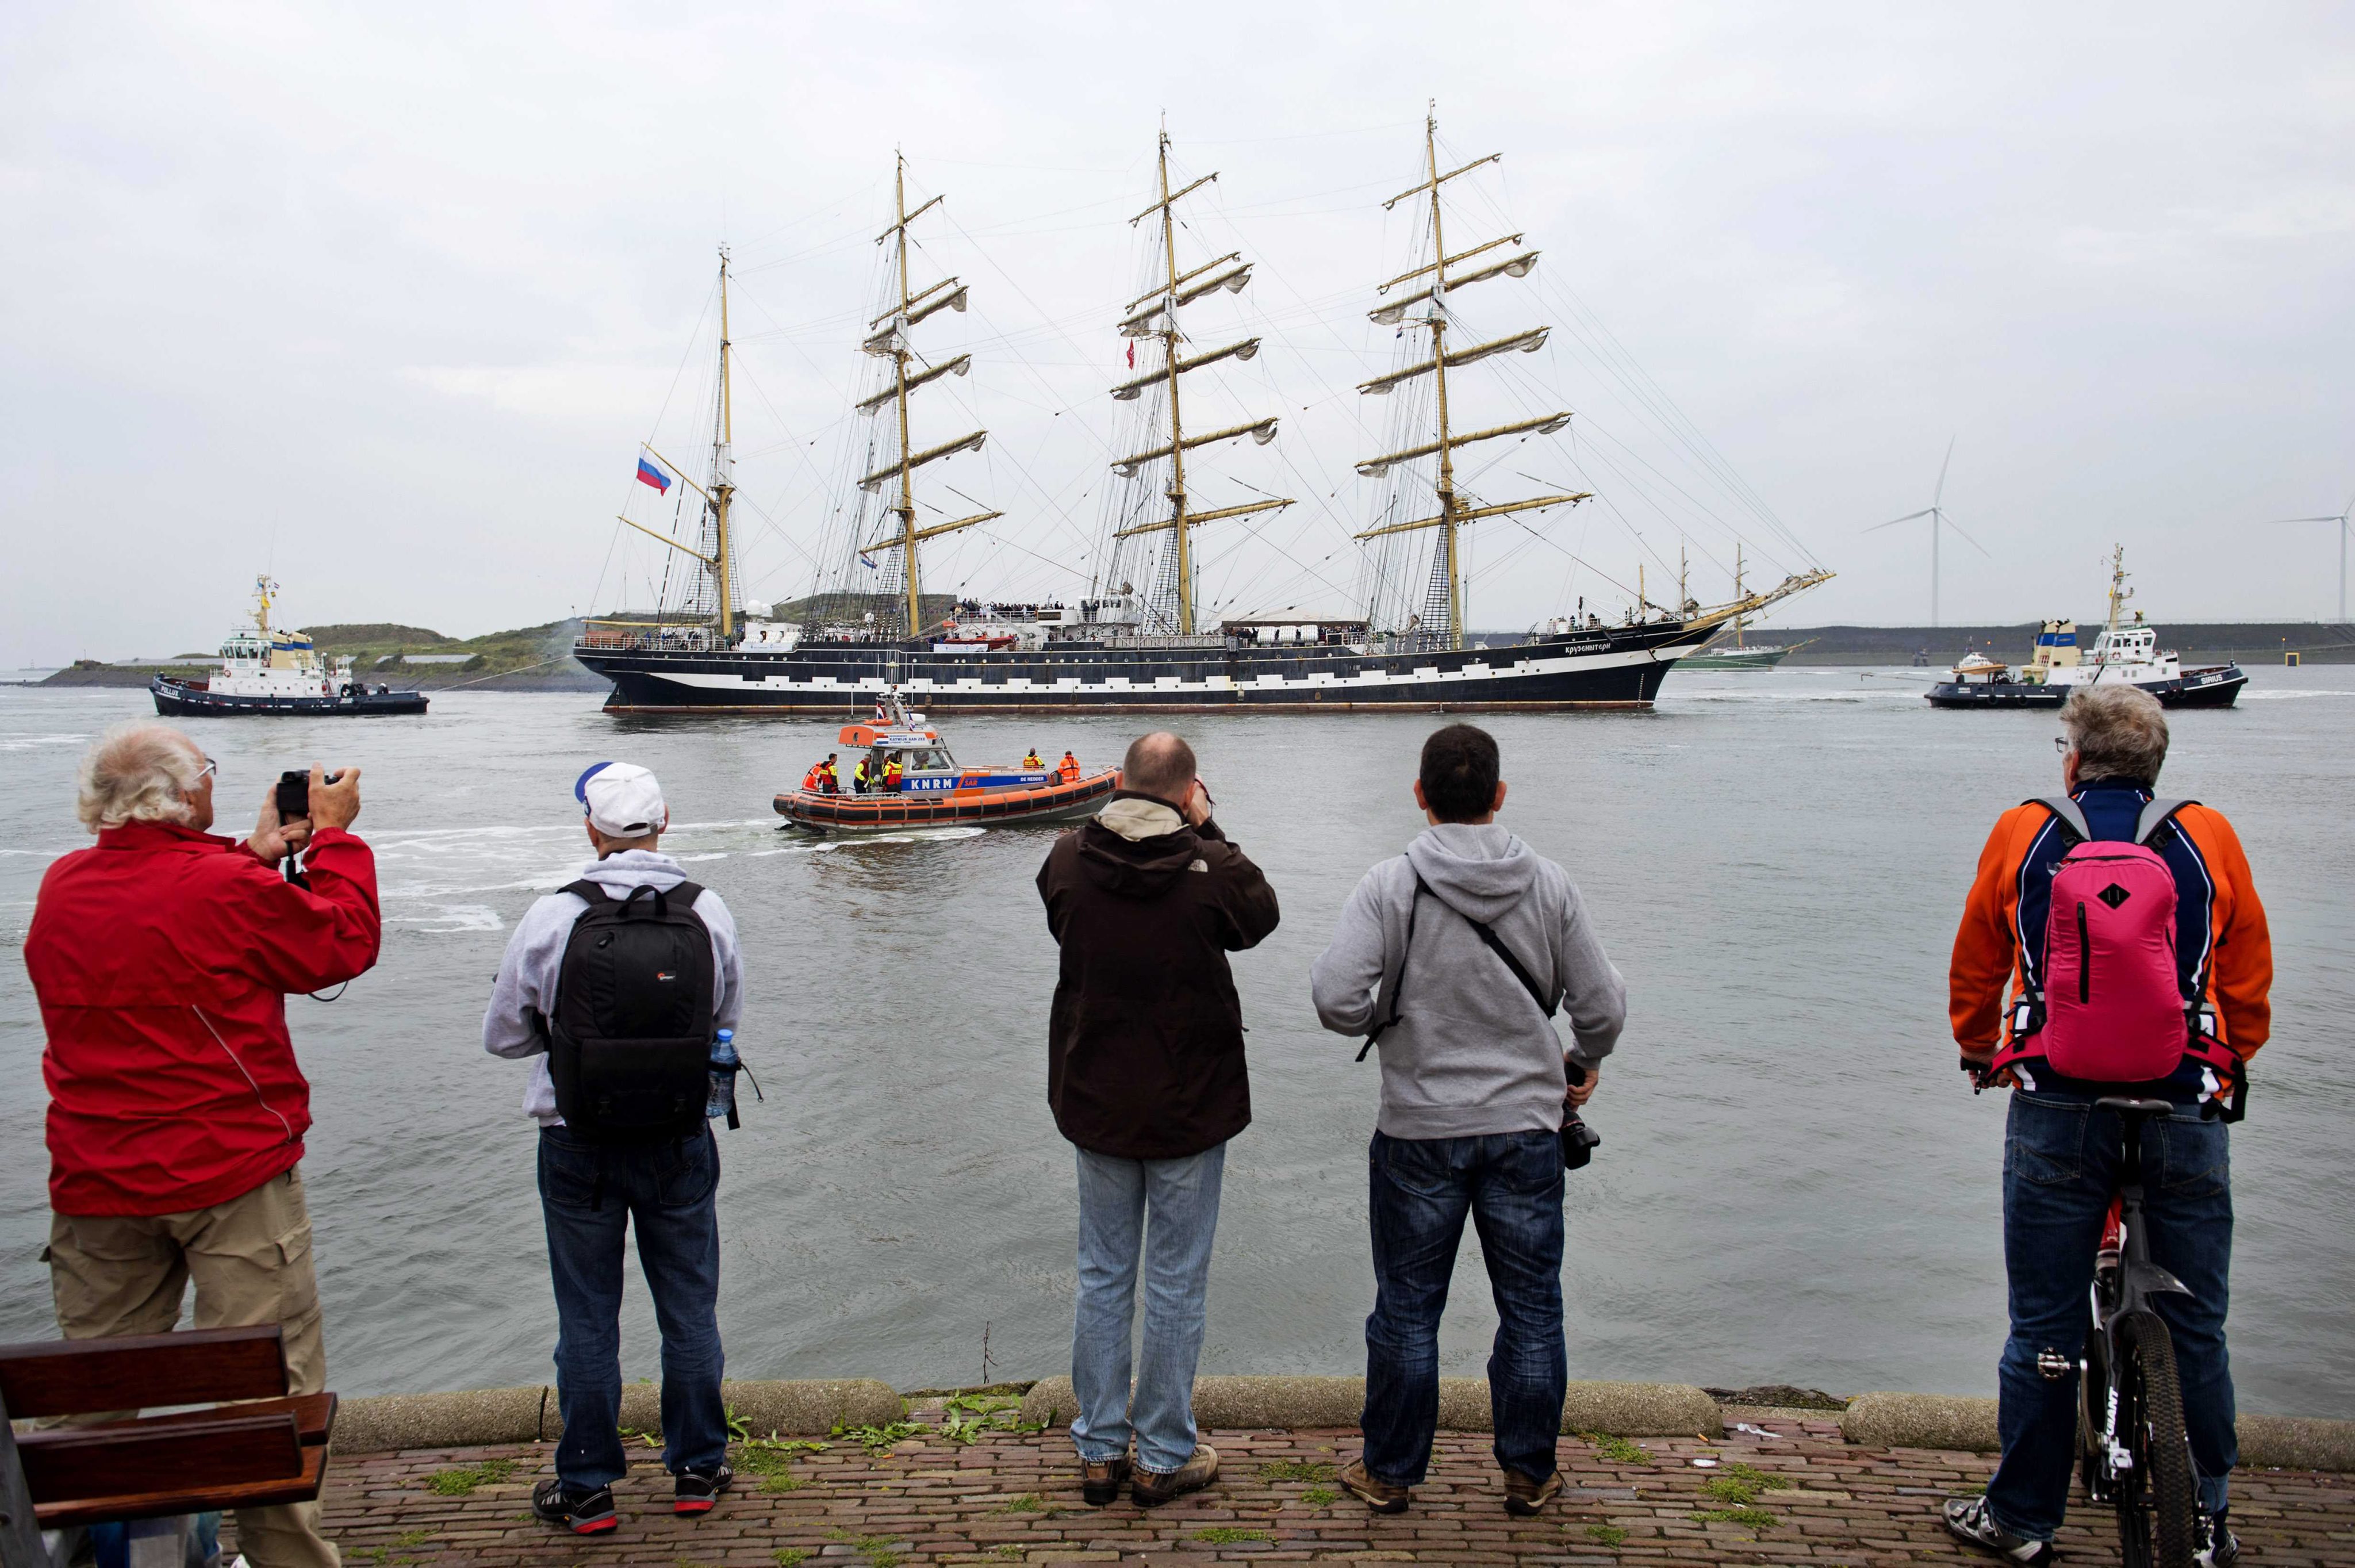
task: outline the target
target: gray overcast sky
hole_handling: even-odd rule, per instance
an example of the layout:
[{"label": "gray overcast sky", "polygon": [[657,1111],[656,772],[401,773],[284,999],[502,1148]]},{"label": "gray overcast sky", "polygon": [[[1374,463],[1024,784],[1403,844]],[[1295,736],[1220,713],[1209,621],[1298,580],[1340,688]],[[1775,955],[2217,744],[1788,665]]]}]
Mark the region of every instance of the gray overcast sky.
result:
[{"label": "gray overcast sky", "polygon": [[[2258,522],[2341,508],[2355,486],[2355,11],[2342,5],[1718,6],[1713,5],[714,7],[12,5],[0,14],[0,521],[8,545],[0,665],[211,646],[270,563],[293,621],[400,619],[464,635],[645,599],[660,546],[617,544],[616,507],[660,527],[669,513],[629,476],[645,437],[691,469],[716,244],[736,248],[740,482],[770,523],[746,518],[745,573],[760,596],[799,593],[834,490],[895,144],[948,217],[922,231],[928,262],[967,279],[975,308],[925,342],[973,348],[975,372],[926,411],[939,436],[988,423],[992,445],[936,473],[1009,516],[927,558],[929,586],[1060,593],[1096,526],[1122,344],[1111,328],[1142,264],[1127,217],[1144,204],[1162,111],[1188,174],[1220,171],[1185,243],[1258,257],[1259,279],[1226,309],[1272,348],[1220,383],[1236,408],[1287,416],[1276,448],[1222,450],[1206,467],[1310,500],[1256,535],[1205,536],[1214,595],[1338,607],[1358,581],[1344,538],[1371,502],[1349,467],[1380,430],[1348,389],[1391,363],[1392,336],[1363,317],[1410,236],[1378,203],[1417,177],[1423,104],[1435,97],[1447,149],[1506,160],[1462,187],[1466,240],[1507,219],[1546,252],[1537,278],[1474,302],[1484,335],[1589,310],[1838,580],[1790,606],[1787,621],[1919,622],[1927,613],[1927,538],[1864,527],[1926,505],[1949,436],[1956,441],[1945,500],[1989,556],[1948,541],[1945,620],[2095,613],[2107,544],[2122,539],[2154,620],[2329,617],[2336,599],[2333,529]],[[1582,415],[1560,445],[1521,447],[1492,477],[1499,494],[1584,475],[1604,501],[1476,541],[1472,624],[1524,624],[1691,546],[1700,598],[1718,598],[1737,532],[1775,569],[1801,556],[1700,489],[1697,467],[1605,369],[1591,326],[1511,365],[1505,383]]]}]

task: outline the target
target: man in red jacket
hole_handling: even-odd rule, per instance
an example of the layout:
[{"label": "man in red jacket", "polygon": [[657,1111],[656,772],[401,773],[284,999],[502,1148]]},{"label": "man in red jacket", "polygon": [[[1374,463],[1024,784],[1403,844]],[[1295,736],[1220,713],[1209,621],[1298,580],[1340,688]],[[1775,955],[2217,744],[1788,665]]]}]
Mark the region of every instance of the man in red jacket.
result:
[{"label": "man in red jacket", "polygon": [[[283,996],[341,984],[372,966],[381,927],[371,850],[346,829],[358,813],[357,768],[346,768],[333,784],[313,768],[307,820],[282,823],[268,788],[255,831],[242,842],[211,835],[215,764],[177,730],[153,722],[114,731],[92,748],[80,767],[78,812],[98,844],[59,858],[44,878],[24,953],[43,1015],[53,1219],[48,1249],[59,1326],[69,1339],[170,1331],[193,1279],[196,1328],[281,1323],[293,1393],[322,1391],[325,1362],[308,1216],[298,1167],[310,1121],[307,1083],[296,1062],[285,1020]],[[254,1568],[338,1564],[314,1503],[238,1511],[239,1545]],[[281,877],[278,862],[307,844],[306,887]]]}]

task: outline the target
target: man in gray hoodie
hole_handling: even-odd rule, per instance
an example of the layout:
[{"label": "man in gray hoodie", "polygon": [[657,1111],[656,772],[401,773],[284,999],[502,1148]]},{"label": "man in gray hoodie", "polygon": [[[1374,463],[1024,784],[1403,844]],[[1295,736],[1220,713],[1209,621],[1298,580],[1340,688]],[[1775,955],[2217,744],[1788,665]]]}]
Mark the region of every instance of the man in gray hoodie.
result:
[{"label": "man in gray hoodie", "polygon": [[[1561,1489],[1555,1447],[1567,1378],[1561,1277],[1564,1252],[1562,1127],[1565,1107],[1584,1104],[1625,1022],[1625,990],[1567,874],[1493,821],[1506,796],[1497,744],[1483,730],[1456,723],[1426,741],[1413,795],[1430,825],[1401,856],[1370,869],[1346,904],[1333,942],[1312,968],[1313,1000],[1323,1025],[1380,1049],[1381,1105],[1369,1156],[1376,1305],[1367,1322],[1368,1366],[1363,1456],[1344,1469],[1340,1482],[1379,1512],[1402,1512],[1424,1474],[1437,1417],[1438,1329],[1467,1213],[1478,1231],[1500,1321],[1488,1367],[1496,1441],[1509,1514],[1534,1515]],[[1566,1008],[1574,1040],[1566,1054],[1550,1019]]]}]

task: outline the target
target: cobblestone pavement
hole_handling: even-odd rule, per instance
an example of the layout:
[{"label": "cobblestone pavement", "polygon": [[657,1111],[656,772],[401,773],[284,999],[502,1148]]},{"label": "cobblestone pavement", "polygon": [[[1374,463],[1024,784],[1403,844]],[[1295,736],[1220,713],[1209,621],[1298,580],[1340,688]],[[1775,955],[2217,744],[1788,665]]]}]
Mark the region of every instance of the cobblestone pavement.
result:
[{"label": "cobblestone pavement", "polygon": [[[326,1517],[349,1564],[370,1568],[450,1564],[660,1564],[664,1568],[890,1568],[894,1564],[1103,1563],[1994,1563],[1949,1541],[1937,1520],[1941,1498],[1982,1488],[1990,1466],[1982,1456],[1849,1447],[1830,1423],[1760,1418],[1774,1438],[1562,1441],[1567,1490],[1541,1518],[1510,1520],[1485,1435],[1442,1434],[1429,1479],[1406,1514],[1378,1518],[1331,1483],[1332,1472],[1358,1451],[1354,1431],[1211,1432],[1222,1471],[1213,1488],[1154,1509],[1085,1507],[1066,1433],[986,1433],[960,1446],[932,1430],[877,1455],[841,1440],[818,1452],[755,1453],[772,1473],[756,1475],[740,1452],[738,1488],[700,1521],[670,1514],[668,1480],[651,1452],[615,1489],[623,1522],[613,1535],[583,1540],[535,1522],[527,1509],[531,1482],[552,1471],[546,1444],[338,1457],[331,1467]],[[2251,1565],[2355,1563],[2355,1477],[2275,1471],[2236,1476],[2233,1520]],[[2115,1538],[2107,1515],[2080,1504],[2060,1542],[2070,1563],[2115,1563]]]}]

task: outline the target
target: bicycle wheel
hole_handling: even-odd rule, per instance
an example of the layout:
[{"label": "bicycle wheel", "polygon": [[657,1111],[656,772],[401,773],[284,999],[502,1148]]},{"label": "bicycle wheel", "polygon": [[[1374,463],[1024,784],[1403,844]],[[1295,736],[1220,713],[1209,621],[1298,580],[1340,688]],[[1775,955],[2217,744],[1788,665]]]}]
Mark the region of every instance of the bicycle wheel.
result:
[{"label": "bicycle wheel", "polygon": [[2134,1485],[2120,1488],[2118,1512],[2122,1552],[2127,1564],[2150,1563],[2156,1568],[2192,1568],[2197,1545],[2196,1486],[2186,1433],[2179,1376],[2170,1338],[2163,1322],[2152,1312],[2137,1310],[2117,1320],[2122,1435],[2134,1460]]}]

